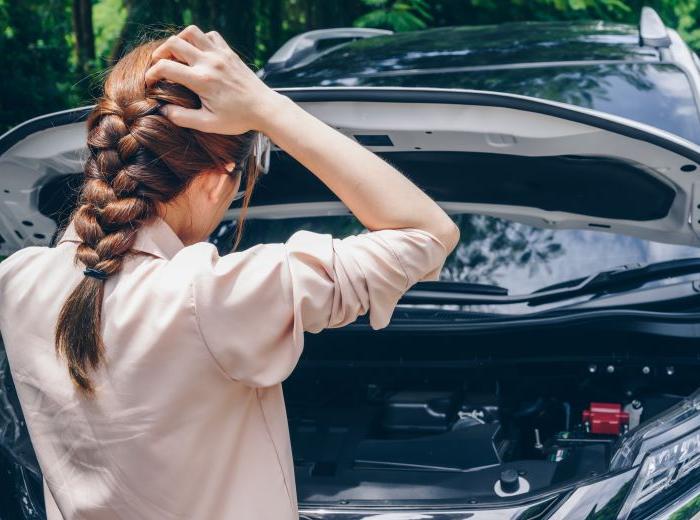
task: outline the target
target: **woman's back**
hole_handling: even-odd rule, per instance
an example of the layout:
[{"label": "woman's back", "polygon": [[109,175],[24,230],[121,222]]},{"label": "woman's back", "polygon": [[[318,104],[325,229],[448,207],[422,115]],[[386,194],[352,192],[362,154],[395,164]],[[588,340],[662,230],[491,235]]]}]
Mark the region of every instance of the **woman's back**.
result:
[{"label": "woman's back", "polygon": [[83,275],[73,260],[79,239],[70,226],[56,248],[27,248],[0,264],[1,328],[25,418],[48,486],[47,499],[48,519],[179,518],[297,518],[292,461],[281,383],[295,365],[303,345],[303,332],[345,324],[369,309],[374,327],[385,326],[401,293],[419,278],[434,277],[445,256],[444,247],[429,234],[417,230],[381,231],[341,240],[306,232],[297,233],[285,244],[267,244],[220,258],[212,244],[201,243],[186,247],[161,218],[140,229],[132,254],[125,262],[120,273],[105,283],[102,332],[105,348],[104,368],[93,374],[94,397],[83,397],[70,379],[63,360],[55,354],[54,331],[61,305]]}]

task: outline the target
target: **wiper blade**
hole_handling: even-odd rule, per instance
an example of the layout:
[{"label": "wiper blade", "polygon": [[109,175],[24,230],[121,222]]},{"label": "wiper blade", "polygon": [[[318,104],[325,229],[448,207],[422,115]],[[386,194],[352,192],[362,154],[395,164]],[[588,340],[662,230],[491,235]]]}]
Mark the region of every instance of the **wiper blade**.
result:
[{"label": "wiper blade", "polygon": [[422,291],[434,291],[452,293],[467,293],[477,295],[499,295],[503,296],[509,294],[506,288],[496,285],[479,284],[466,282],[444,281],[438,281],[436,282],[421,282],[414,286]]},{"label": "wiper blade", "polygon": [[[463,284],[459,282],[425,282],[417,284],[401,298],[401,303],[420,304],[452,304],[465,305],[488,304],[509,304],[526,303],[532,306],[574,298],[580,296],[606,294],[634,290],[649,282],[693,274],[700,273],[700,258],[688,258],[648,264],[634,264],[603,271],[584,277],[548,286],[528,294],[511,295],[502,287],[474,284]],[[440,289],[444,283],[448,285],[444,290]]]}]

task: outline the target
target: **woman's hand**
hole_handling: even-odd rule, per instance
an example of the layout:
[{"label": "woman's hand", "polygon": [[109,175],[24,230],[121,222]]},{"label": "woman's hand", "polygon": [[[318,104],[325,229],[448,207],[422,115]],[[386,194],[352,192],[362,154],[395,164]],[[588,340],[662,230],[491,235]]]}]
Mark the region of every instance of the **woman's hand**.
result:
[{"label": "woman's hand", "polygon": [[253,130],[264,131],[266,120],[274,114],[282,96],[265,85],[228,45],[216,31],[205,33],[193,25],[167,40],[153,52],[152,65],[146,74],[146,84],[151,85],[160,80],[167,80],[186,86],[200,97],[202,104],[201,109],[189,109],[173,105],[164,105],[162,113],[176,125],[206,132],[231,135]]}]

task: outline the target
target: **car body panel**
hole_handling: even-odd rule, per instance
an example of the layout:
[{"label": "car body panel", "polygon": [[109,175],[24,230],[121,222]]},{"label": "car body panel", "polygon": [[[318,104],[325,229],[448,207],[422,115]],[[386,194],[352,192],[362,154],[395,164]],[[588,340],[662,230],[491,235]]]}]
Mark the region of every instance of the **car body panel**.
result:
[{"label": "car body panel", "polygon": [[[568,228],[593,228],[664,242],[691,245],[700,244],[700,210],[697,203],[700,147],[677,136],[636,122],[582,108],[515,95],[465,90],[389,88],[280,89],[307,110],[352,138],[370,142],[368,147],[378,153],[402,153],[414,162],[427,154],[464,153],[470,160],[463,169],[423,171],[420,183],[451,212],[481,213],[545,227]],[[85,130],[82,120],[89,110],[84,108],[31,121],[0,137],[0,172],[3,184],[0,194],[0,233],[4,240],[0,250],[3,255],[25,246],[47,244],[57,225],[42,208],[51,179],[81,173],[84,156]],[[315,204],[322,204],[322,212],[347,210],[311,176],[274,175],[274,170],[253,200],[252,217],[277,218],[313,213]],[[636,212],[634,204],[653,207],[655,195],[667,201],[652,212]],[[500,200],[498,169],[513,189]],[[489,161],[522,160],[511,167],[478,162],[487,157]],[[563,162],[552,169],[539,166],[538,159]],[[448,181],[464,192],[458,196],[441,187]],[[568,188],[568,176],[578,169],[580,182]],[[612,161],[609,180],[595,173]],[[474,192],[490,178],[492,186],[487,191]],[[560,205],[560,201],[587,200],[581,205]],[[552,191],[551,200],[539,200],[540,195]],[[522,163],[523,176],[513,175]],[[627,210],[621,211],[622,201],[626,197]],[[606,199],[602,210],[593,206]],[[584,160],[584,167],[572,165]],[[235,216],[235,206],[228,216]]]},{"label": "car body panel", "polygon": [[378,508],[318,508],[308,506],[300,508],[300,520],[354,520],[360,518],[364,520],[460,520],[468,518],[472,520],[506,520],[547,518],[551,520],[602,520],[610,518],[617,512],[626,495],[637,472],[636,470],[629,470],[605,479],[598,479],[574,489],[567,489],[544,498],[540,497],[533,501],[501,508],[490,508],[486,505],[469,508],[438,508],[418,510],[412,508],[400,509],[395,506],[391,506],[391,514],[384,513]]}]

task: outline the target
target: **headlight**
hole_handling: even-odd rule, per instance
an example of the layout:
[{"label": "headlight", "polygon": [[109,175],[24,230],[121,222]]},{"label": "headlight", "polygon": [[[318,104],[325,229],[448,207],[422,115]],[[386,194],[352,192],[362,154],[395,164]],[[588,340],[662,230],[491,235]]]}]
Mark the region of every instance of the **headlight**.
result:
[{"label": "headlight", "polygon": [[618,520],[641,516],[655,509],[654,502],[659,501],[667,502],[700,481],[700,399],[700,392],[696,392],[668,411],[633,431],[622,440],[620,447],[612,459],[611,470],[622,470],[641,464],[638,475],[618,516]]}]

